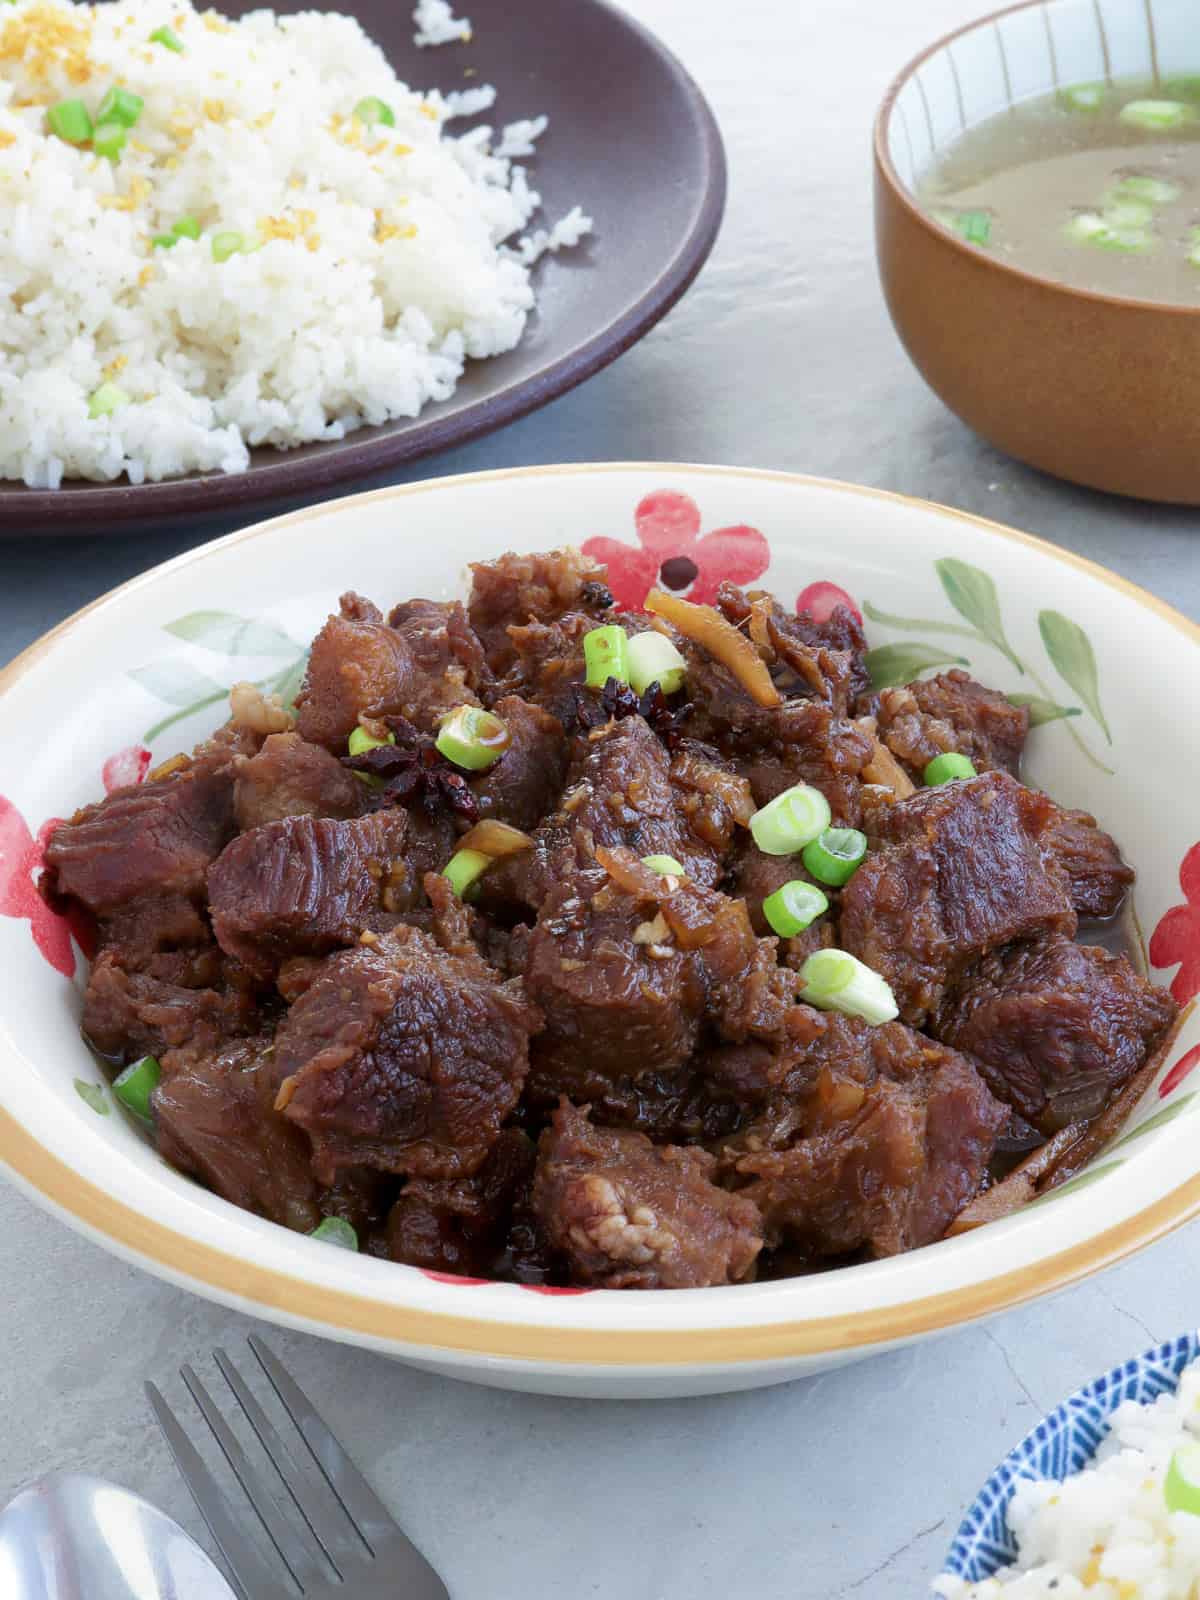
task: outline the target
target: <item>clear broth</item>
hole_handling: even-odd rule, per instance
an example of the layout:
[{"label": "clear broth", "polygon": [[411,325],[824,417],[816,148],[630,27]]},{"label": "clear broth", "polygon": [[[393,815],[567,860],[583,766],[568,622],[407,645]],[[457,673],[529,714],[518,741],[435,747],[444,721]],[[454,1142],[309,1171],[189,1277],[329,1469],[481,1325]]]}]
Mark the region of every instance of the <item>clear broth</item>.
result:
[{"label": "clear broth", "polygon": [[[1177,80],[1126,79],[1110,85],[1080,86],[1024,101],[970,129],[938,158],[919,186],[919,198],[931,215],[988,253],[1035,274],[1099,292],[1161,302],[1200,306],[1200,79]],[[1147,103],[1179,109],[1142,114],[1172,125],[1148,126],[1130,119],[1129,106]]]}]

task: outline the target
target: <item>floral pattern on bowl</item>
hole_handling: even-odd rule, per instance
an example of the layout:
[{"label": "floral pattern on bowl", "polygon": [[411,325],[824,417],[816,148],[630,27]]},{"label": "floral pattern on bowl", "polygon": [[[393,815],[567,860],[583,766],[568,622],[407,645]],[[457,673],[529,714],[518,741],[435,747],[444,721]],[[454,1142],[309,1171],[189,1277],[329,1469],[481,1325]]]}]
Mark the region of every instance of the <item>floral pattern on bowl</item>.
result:
[{"label": "floral pattern on bowl", "polygon": [[1079,1389],[1040,1422],[997,1466],[964,1516],[944,1565],[944,1573],[974,1583],[987,1578],[1017,1559],[1017,1543],[1007,1523],[1007,1509],[1020,1479],[1062,1479],[1085,1468],[1094,1458],[1108,1430],[1108,1419],[1121,1403],[1129,1401],[1145,1404],[1176,1388],[1181,1371],[1200,1354],[1200,1334],[1190,1332],[1131,1359]]}]

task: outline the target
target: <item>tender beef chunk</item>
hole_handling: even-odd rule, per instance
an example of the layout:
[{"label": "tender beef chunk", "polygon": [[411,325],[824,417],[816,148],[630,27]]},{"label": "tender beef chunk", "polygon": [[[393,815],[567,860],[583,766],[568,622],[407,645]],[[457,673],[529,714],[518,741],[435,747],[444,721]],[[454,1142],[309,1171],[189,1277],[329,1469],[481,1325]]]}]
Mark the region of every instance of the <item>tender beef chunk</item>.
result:
[{"label": "tender beef chunk", "polygon": [[1074,935],[1076,920],[1062,874],[1045,863],[1029,821],[1040,799],[1003,772],[990,772],[969,780],[939,785],[890,806],[876,816],[872,851],[840,894],[840,944],[883,975],[891,985],[903,1020],[920,1025],[972,963],[999,946],[1045,934]]},{"label": "tender beef chunk", "polygon": [[[773,932],[762,911],[762,902],[792,880],[815,882],[805,868],[799,856],[770,856],[758,849],[750,834],[746,833],[740,840],[730,868],[730,894],[745,900],[752,926],[757,934],[767,936]],[[838,892],[827,885],[817,885],[830,901],[831,910],[821,916],[816,925],[825,926],[836,920]]]},{"label": "tender beef chunk", "polygon": [[693,835],[717,853],[718,859],[726,860],[738,839],[748,838],[748,834],[738,832],[739,827],[746,830],[756,809],[749,783],[716,751],[690,740],[682,740],[671,757],[670,781],[678,796],[682,812]]},{"label": "tender beef chunk", "polygon": [[515,653],[507,631],[510,627],[532,623],[554,623],[567,612],[590,613],[589,626],[611,606],[613,600],[605,582],[605,570],[576,549],[568,548],[547,553],[522,556],[509,553],[494,561],[472,564],[473,583],[469,602],[470,623],[483,644],[492,667],[498,674],[511,668]]},{"label": "tender beef chunk", "polygon": [[1057,938],[1016,946],[988,955],[941,1006],[932,1025],[937,1036],[958,1049],[973,1053],[993,1090],[1047,1134],[1076,1121],[1096,1116],[1112,1092],[1135,1072],[1178,1013],[1170,992],[1150,986],[1124,958]]},{"label": "tender beef chunk", "polygon": [[818,1068],[815,1083],[806,1093],[778,1095],[758,1119],[722,1147],[720,1175],[760,1208],[769,1245],[785,1243],[816,1259],[867,1249],[873,1256],[888,1256],[935,1241],[980,1185],[997,1135],[1007,1122],[1008,1110],[993,1098],[970,1060],[896,1023],[876,1027],[832,1014],[808,1053],[807,1069]]},{"label": "tender beef chunk", "polygon": [[266,824],[234,840],[210,869],[208,883],[213,929],[222,948],[264,978],[287,956],[322,953],[354,942],[368,924],[372,913],[388,907],[387,891],[394,878],[402,884],[407,871],[402,859],[408,819],[403,811],[389,810],[346,822],[301,815]]},{"label": "tender beef chunk", "polygon": [[331,752],[293,732],[272,734],[264,742],[262,749],[239,768],[235,789],[235,812],[238,829],[245,831],[288,817],[305,816],[344,818],[354,816],[362,809],[365,790],[361,781],[345,769]]},{"label": "tender beef chunk", "polygon": [[737,1282],[749,1277],[762,1244],[761,1220],[755,1206],[743,1197],[727,1193],[710,1181],[716,1160],[697,1148],[657,1147],[641,1133],[593,1128],[584,1112],[564,1101],[540,1142],[533,1205],[551,1248],[566,1258],[572,1282],[616,1288],[690,1288]]},{"label": "tender beef chunk", "polygon": [[198,959],[186,953],[154,958],[149,971],[125,966],[118,951],[101,952],[92,966],[83,1005],[82,1033],[97,1052],[113,1063],[126,1063],[148,1053],[160,1056],[167,1049],[187,1046],[199,1051],[214,1050],[230,1039],[252,1032],[259,1022],[254,996],[248,989],[227,983],[219,965],[207,953]]},{"label": "tender beef chunk", "polygon": [[329,1182],[339,1167],[358,1164],[423,1177],[467,1176],[479,1168],[519,1098],[528,1067],[528,1041],[539,1020],[518,983],[501,983],[480,957],[449,955],[421,930],[401,926],[372,944],[332,955],[289,1012],[277,1033],[273,1069],[281,1111],[310,1135],[317,1177]]},{"label": "tender beef chunk", "polygon": [[573,712],[575,691],[586,681],[586,667],[582,643],[584,635],[598,624],[594,618],[573,611],[551,623],[534,622],[510,628],[508,637],[512,660],[499,684],[504,693],[514,693],[541,707],[565,724]]},{"label": "tender beef chunk", "polygon": [[865,668],[866,643],[860,627],[850,610],[841,606],[827,623],[816,623],[809,613],[790,614],[768,594],[757,590],[748,594],[727,581],[719,586],[715,605],[727,619],[749,634],[766,657],[774,684],[786,698],[815,698],[829,701],[839,716],[845,716],[854,698],[870,683]]},{"label": "tender beef chunk", "polygon": [[[686,1065],[667,1071],[646,1071],[635,1077],[615,1077],[599,1068],[580,1067],[560,1060],[541,1070],[535,1050],[524,1098],[524,1105],[538,1122],[552,1112],[563,1095],[577,1104],[590,1104],[592,1121],[598,1126],[639,1130],[657,1143],[708,1144],[732,1134],[751,1114],[740,1091],[706,1070],[711,1056],[698,1053]],[[730,1046],[719,1050],[762,1049],[766,1046]]]},{"label": "tender beef chunk", "polygon": [[1062,809],[1043,797],[1038,797],[1044,802],[1046,821],[1038,836],[1044,854],[1066,877],[1072,902],[1079,917],[1104,919],[1114,916],[1119,910],[1135,878],[1135,872],[1125,862],[1115,841],[1098,826],[1094,818],[1084,811]]},{"label": "tender beef chunk", "polygon": [[143,968],[156,956],[168,952],[185,950],[198,951],[213,948],[212,935],[205,918],[193,899],[184,894],[168,893],[142,896],[118,908],[100,920],[98,927],[97,950],[114,950],[128,967]]},{"label": "tender beef chunk", "polygon": [[695,1047],[706,1002],[706,986],[695,959],[670,941],[664,923],[661,942],[656,935],[654,906],[618,890],[602,870],[581,872],[549,892],[528,941],[525,975],[526,992],[543,1013],[546,1028],[533,1044],[534,1073],[542,1083],[554,1082],[558,1073],[594,1072],[612,1079],[670,1071],[682,1065]]},{"label": "tender beef chunk", "polygon": [[196,1177],[228,1201],[298,1231],[309,1232],[320,1220],[319,1192],[310,1167],[308,1142],[300,1131],[273,1110],[270,1076],[262,1062],[271,1045],[267,1035],[240,1040],[212,1054],[189,1052],[177,1063],[169,1052],[163,1061],[164,1077],[151,1096],[159,1151],[172,1165]]},{"label": "tender beef chunk", "polygon": [[56,895],[77,900],[95,915],[103,916],[145,895],[180,895],[197,899],[203,894],[206,870],[234,832],[233,782],[228,770],[208,771],[197,765],[156,781],[114,791],[102,801],[83,809],[52,833],[45,855],[50,890]]},{"label": "tender beef chunk", "polygon": [[981,685],[957,669],[901,688],[880,691],[876,712],[879,738],[918,783],[926,765],[942,752],[957,752],[969,757],[978,771],[1003,769],[1016,777],[1029,727],[1029,708],[1011,705],[1005,696]]},{"label": "tender beef chunk", "polygon": [[536,1150],[527,1136],[515,1128],[503,1130],[480,1170],[473,1177],[437,1180],[409,1178],[387,1218],[387,1253],[390,1259],[429,1270],[465,1276],[493,1276],[512,1224],[514,1209],[532,1181]]},{"label": "tender beef chunk", "polygon": [[331,617],[313,642],[304,686],[298,698],[298,734],[340,756],[357,722],[391,716],[402,717],[425,731],[431,730],[440,715],[462,703],[476,703],[483,665],[481,651],[460,603],[411,602],[394,610],[389,625],[362,615],[361,605],[344,601],[341,614]]},{"label": "tender beef chunk", "polygon": [[480,817],[494,817],[524,831],[532,831],[545,813],[552,809],[563,787],[567,758],[566,740],[561,722],[547,711],[512,694],[497,701],[492,709],[508,726],[512,742],[497,764],[472,782]]}]

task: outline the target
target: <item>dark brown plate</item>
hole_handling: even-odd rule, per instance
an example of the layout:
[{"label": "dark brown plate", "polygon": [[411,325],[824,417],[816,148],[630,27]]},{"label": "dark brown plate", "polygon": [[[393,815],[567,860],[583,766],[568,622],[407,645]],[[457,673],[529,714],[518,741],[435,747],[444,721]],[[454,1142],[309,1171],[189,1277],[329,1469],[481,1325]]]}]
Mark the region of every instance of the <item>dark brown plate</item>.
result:
[{"label": "dark brown plate", "polygon": [[[539,305],[515,351],[470,366],[451,400],[428,407],[417,417],[357,431],[343,440],[286,450],[258,449],[245,473],[199,475],[137,486],[71,480],[55,492],[7,482],[0,488],[0,534],[115,532],[152,525],[164,528],[323,498],[333,488],[483,435],[545,404],[594,374],[640,339],[682,295],[707,257],[719,229],[725,198],[725,159],[715,119],[695,84],[675,58],[633,19],[601,0],[463,0],[457,9],[474,21],[472,42],[419,50],[413,45],[410,0],[331,0],[330,7],[355,14],[408,83],[445,90],[493,82],[498,102],[485,119],[497,124],[546,112],[551,123],[528,167],[544,206],[533,227],[579,203],[594,218],[595,234],[576,249],[542,261],[534,272]],[[254,8],[258,0],[216,0],[221,9],[234,16]],[[301,0],[275,0],[280,13],[312,8]]]}]

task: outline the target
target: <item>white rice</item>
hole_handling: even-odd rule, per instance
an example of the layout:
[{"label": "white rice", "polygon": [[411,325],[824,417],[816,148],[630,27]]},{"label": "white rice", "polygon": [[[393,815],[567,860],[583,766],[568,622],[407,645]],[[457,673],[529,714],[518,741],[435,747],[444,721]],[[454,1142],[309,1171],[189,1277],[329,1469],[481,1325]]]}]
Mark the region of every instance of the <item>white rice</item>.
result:
[{"label": "white rice", "polygon": [[1113,1413],[1111,1430],[1094,1465],[1062,1481],[1020,1481],[1008,1511],[1009,1524],[1019,1544],[1019,1564],[984,1582],[969,1584],[952,1577],[939,1577],[932,1589],[943,1600],[1192,1600],[1200,1591],[1200,1516],[1165,1509],[1164,1486],[1173,1450],[1200,1440],[1200,1364],[1184,1371],[1177,1391],[1146,1406],[1127,1401]]},{"label": "white rice", "polygon": [[[118,0],[90,7],[58,0],[0,2],[0,476],[55,488],[65,478],[156,480],[196,470],[242,471],[251,445],[291,446],[406,416],[452,394],[467,358],[487,358],[516,346],[535,300],[528,267],[540,254],[578,241],[592,225],[577,207],[553,227],[523,234],[540,201],[523,168],[494,149],[490,128],[448,138],[445,123],[490,106],[495,90],[480,87],[449,98],[409,90],[353,18],[313,11],[281,18],[262,10],[234,23],[178,0]],[[81,98],[92,113],[114,82],[145,98],[145,108],[115,164],[49,134],[45,108],[61,98]],[[526,155],[546,124],[539,118],[506,128],[499,147]],[[370,96],[390,105],[396,126],[363,126],[352,109]],[[430,35],[461,26],[445,7],[424,0],[416,16]],[[89,417],[89,398],[107,381],[127,396],[109,416]],[[151,243],[185,216],[197,219],[202,233],[162,250]],[[216,263],[211,238],[217,232],[239,232],[251,248]],[[183,40],[181,53],[149,41],[165,25]]]},{"label": "white rice", "polygon": [[454,42],[469,42],[472,37],[472,26],[469,19],[455,17],[448,0],[419,0],[413,12],[413,20],[417,30],[415,41],[419,47],[438,46]]}]

